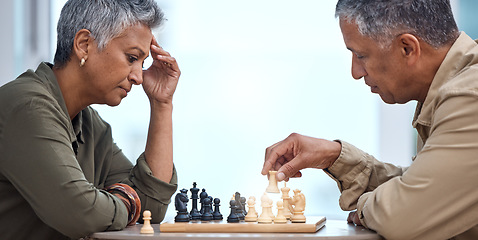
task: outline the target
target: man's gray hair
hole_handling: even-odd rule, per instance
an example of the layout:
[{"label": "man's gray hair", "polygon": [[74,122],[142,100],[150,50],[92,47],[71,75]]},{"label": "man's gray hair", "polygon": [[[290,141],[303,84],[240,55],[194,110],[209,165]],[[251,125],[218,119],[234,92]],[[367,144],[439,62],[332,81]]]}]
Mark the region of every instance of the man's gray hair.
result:
[{"label": "man's gray hair", "polygon": [[459,35],[459,31],[452,13],[451,5],[449,0],[339,0],[336,6],[336,17],[357,24],[360,33],[377,41],[384,47],[389,46],[395,37],[401,34],[408,33],[412,34],[434,47],[438,48],[454,41]]},{"label": "man's gray hair", "polygon": [[140,24],[147,26],[152,29],[160,26],[163,21],[164,14],[158,6],[155,0],[68,0],[62,9],[58,23],[57,32],[57,47],[55,55],[54,62],[57,67],[61,67],[69,61],[75,36],[78,31],[82,29],[86,29],[90,31],[98,46],[101,52],[111,40],[123,33],[126,28]]}]

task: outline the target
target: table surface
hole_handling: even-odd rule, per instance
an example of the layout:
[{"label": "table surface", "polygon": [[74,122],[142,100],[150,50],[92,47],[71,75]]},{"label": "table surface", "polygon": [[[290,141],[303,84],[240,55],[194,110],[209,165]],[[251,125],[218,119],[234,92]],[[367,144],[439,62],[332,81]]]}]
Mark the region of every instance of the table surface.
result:
[{"label": "table surface", "polygon": [[151,224],[156,232],[153,234],[140,234],[140,230],[143,225],[138,224],[133,226],[130,226],[121,231],[100,232],[92,234],[90,237],[93,239],[101,239],[120,240],[127,239],[150,240],[154,240],[158,239],[163,240],[175,240],[187,238],[202,240],[214,238],[219,239],[238,239],[242,240],[250,238],[269,239],[273,240],[282,239],[298,238],[315,239],[339,239],[362,240],[374,239],[378,240],[383,238],[376,233],[365,228],[351,224],[341,220],[326,220],[325,225],[315,233],[169,233],[159,233],[159,224]]}]

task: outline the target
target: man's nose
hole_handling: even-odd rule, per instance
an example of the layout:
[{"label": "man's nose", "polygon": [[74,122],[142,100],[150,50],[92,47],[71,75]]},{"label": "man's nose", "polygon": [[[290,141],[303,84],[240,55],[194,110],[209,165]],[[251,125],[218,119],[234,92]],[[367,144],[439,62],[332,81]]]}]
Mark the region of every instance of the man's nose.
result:
[{"label": "man's nose", "polygon": [[351,73],[353,78],[357,80],[358,80],[367,75],[367,73],[365,69],[361,63],[356,59],[356,56],[353,56],[352,61]]}]

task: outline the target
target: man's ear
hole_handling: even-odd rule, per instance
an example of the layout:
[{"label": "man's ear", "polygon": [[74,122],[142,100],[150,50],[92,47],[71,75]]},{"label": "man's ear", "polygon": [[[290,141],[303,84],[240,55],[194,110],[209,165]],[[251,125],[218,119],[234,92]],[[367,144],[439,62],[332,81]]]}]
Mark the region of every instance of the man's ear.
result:
[{"label": "man's ear", "polygon": [[90,30],[85,29],[80,29],[76,34],[74,40],[73,48],[73,52],[79,61],[83,58],[83,59],[87,60],[88,56],[88,52],[89,48],[93,41]]},{"label": "man's ear", "polygon": [[406,58],[408,65],[413,65],[419,58],[421,54],[421,47],[420,42],[418,38],[411,34],[403,34],[398,37],[398,40],[397,45],[398,43],[401,50],[401,53],[404,58]]}]

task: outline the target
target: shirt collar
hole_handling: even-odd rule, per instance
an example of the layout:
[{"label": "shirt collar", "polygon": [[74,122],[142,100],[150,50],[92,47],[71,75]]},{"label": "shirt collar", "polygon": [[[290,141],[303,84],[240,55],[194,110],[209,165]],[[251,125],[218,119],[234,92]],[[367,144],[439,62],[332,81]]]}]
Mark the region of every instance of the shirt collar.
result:
[{"label": "shirt collar", "polygon": [[470,38],[466,33],[462,32],[450,49],[438,70],[431,84],[424,102],[422,103],[418,102],[413,122],[413,127],[419,124],[427,126],[430,126],[433,112],[434,105],[432,103],[437,96],[440,88],[467,65],[470,63],[470,57],[465,57],[470,50],[477,47],[477,42]]},{"label": "shirt collar", "polygon": [[35,73],[39,76],[41,80],[48,89],[48,90],[53,96],[61,108],[61,112],[67,116],[69,116],[67,108],[60,88],[55,75],[52,69],[53,65],[49,63],[45,62],[42,62],[38,67]]},{"label": "shirt collar", "polygon": [[[64,98],[55,75],[52,69],[53,65],[50,63],[42,62],[38,67],[35,73],[40,76],[41,76],[41,80],[55,99],[60,106],[62,114],[69,119],[69,115]],[[81,110],[78,115],[74,117],[75,118],[71,121],[70,130],[70,138],[72,139],[72,143],[76,141],[81,142],[79,143],[84,143],[84,139],[82,133],[82,128],[83,118]]]},{"label": "shirt collar", "polygon": [[72,123],[74,131],[75,134],[78,141],[83,144],[84,142],[84,138],[82,132],[83,120],[82,111],[81,111],[73,118]]}]

